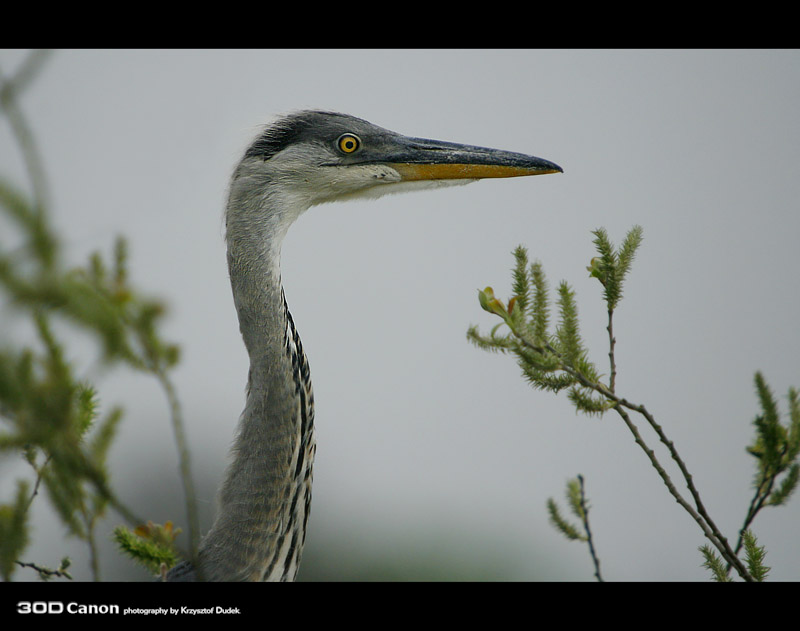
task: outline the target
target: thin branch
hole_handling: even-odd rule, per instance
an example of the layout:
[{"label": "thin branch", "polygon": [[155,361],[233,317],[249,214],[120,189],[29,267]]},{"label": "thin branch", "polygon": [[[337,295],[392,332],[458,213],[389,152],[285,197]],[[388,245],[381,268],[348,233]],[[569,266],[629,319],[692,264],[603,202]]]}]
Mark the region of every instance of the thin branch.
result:
[{"label": "thin branch", "polygon": [[615,382],[617,373],[615,359],[615,350],[616,340],[613,333],[613,308],[608,308],[608,323],[607,328],[609,340],[609,351],[608,353],[610,365],[609,388],[612,393],[615,392]]},{"label": "thin branch", "polygon": [[686,501],[674,485],[669,475],[659,462],[654,451],[647,446],[629,415],[619,404],[614,408],[620,416],[633,435],[636,443],[641,447],[648,457],[672,496],[686,510],[702,529],[704,534],[714,545],[730,563],[731,554],[722,543],[724,537],[710,525],[694,507]]},{"label": "thin branch", "polygon": [[[769,498],[777,476],[777,472],[775,474],[762,478],[751,501],[742,527],[740,528],[736,546],[734,550],[737,555],[743,547],[745,535],[756,516],[764,506],[765,501]],[[726,566],[726,572],[730,571],[731,565]]]},{"label": "thin branch", "polygon": [[34,569],[42,578],[59,577],[63,577],[72,580],[72,576],[64,569],[54,570],[39,566],[34,563],[29,563],[15,560],[15,563],[21,567]]},{"label": "thin branch", "polygon": [[93,579],[96,583],[100,581],[100,576],[99,559],[94,529],[95,527],[95,518],[84,507],[82,512],[86,529],[86,542],[89,549],[90,563],[89,563]]},{"label": "thin branch", "polygon": [[[41,484],[43,477],[43,473],[44,469],[49,463],[53,456],[48,454],[42,466],[38,468],[34,467],[35,472],[36,471],[37,475],[33,490],[26,506],[26,510],[29,510],[35,498],[38,494],[39,488]],[[35,463],[31,463],[32,465]]]},{"label": "thin branch", "polygon": [[17,104],[17,99],[22,89],[34,78],[50,55],[50,51],[32,51],[24,61],[13,77],[6,79],[0,73],[0,108],[4,110],[21,151],[31,182],[36,211],[42,213],[48,206],[48,187],[46,175],[34,137],[25,117]]},{"label": "thin branch", "polygon": [[146,522],[136,515],[126,506],[119,500],[103,479],[91,474],[88,478],[101,498],[105,501],[125,519],[129,524],[136,525],[141,524]]},{"label": "thin branch", "polygon": [[171,418],[180,464],[181,478],[185,494],[190,543],[190,556],[193,566],[199,571],[200,565],[198,561],[199,539],[199,522],[195,490],[191,473],[190,454],[184,428],[182,413],[180,402],[173,385],[161,366],[157,365],[153,370],[167,397],[171,414]]},{"label": "thin branch", "polygon": [[[757,489],[755,494],[750,503],[743,525],[740,530],[735,550],[738,554],[742,547],[744,542],[744,533],[748,530],[750,525],[755,518],[757,514],[763,507],[766,500],[770,495],[775,479],[774,475],[767,478],[763,479]],[[766,484],[766,489],[763,488]]]},{"label": "thin branch", "polygon": [[13,89],[19,95],[36,76],[47,59],[53,54],[51,50],[39,50],[33,50],[24,60],[20,65],[13,77],[11,77],[7,82],[13,84]]},{"label": "thin branch", "polygon": [[595,576],[599,582],[604,582],[600,572],[600,564],[594,548],[593,541],[588,518],[588,506],[586,505],[583,476],[579,474],[577,477],[580,487],[580,502],[583,524],[587,537],[587,541],[591,557],[593,561],[595,569]]},{"label": "thin branch", "polygon": [[[89,475],[88,479],[94,486],[98,494],[130,524],[140,524],[145,522],[137,516],[117,498],[101,477],[96,475]],[[52,455],[48,454],[46,459],[42,466],[35,469],[37,473],[37,478],[34,484],[34,487],[26,507],[28,511],[38,493],[43,477],[44,470],[52,459]]]},{"label": "thin branch", "polygon": [[[642,448],[671,494],[682,507],[688,512],[701,528],[706,536],[720,552],[729,564],[735,567],[742,578],[747,581],[754,580],[747,569],[730,547],[727,540],[709,516],[694,485],[692,476],[676,450],[672,441],[668,439],[661,427],[643,405],[634,404],[610,391],[604,384],[589,380],[580,372],[562,361],[561,368],[583,386],[604,396],[614,403],[614,409],[620,416],[633,435],[636,443]],[[658,460],[654,451],[647,446],[624,407],[642,415],[657,434],[661,442],[666,445],[673,460],[677,463],[695,503],[695,508],[686,501],[674,485],[670,477]],[[524,345],[541,353],[543,349],[531,343],[522,335],[515,331],[514,333]],[[559,357],[561,357],[553,347],[548,344],[544,348]]]},{"label": "thin branch", "polygon": [[747,580],[752,580],[752,578],[744,565],[738,558],[737,553],[732,550],[727,540],[713,521],[707,511],[694,484],[692,475],[678,453],[673,442],[669,440],[661,427],[643,405],[635,405],[623,398],[619,400],[620,404],[643,415],[653,430],[657,433],[659,439],[668,449],[672,458],[677,464],[682,474],[699,513],[707,523],[724,548],[723,554],[728,562],[736,566],[741,576]]}]

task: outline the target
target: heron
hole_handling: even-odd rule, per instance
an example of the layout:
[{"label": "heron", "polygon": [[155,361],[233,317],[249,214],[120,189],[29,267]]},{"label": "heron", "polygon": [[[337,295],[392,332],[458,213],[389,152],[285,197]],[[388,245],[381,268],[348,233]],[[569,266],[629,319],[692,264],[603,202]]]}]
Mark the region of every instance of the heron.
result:
[{"label": "heron", "polygon": [[240,330],[249,358],[245,407],[239,419],[228,466],[219,492],[217,517],[200,544],[196,559],[179,564],[168,573],[167,581],[294,581],[300,564],[310,511],[313,461],[316,447],[314,436],[314,402],[308,361],[287,304],[281,280],[280,259],[282,242],[291,224],[311,206],[334,201],[369,198],[427,187],[469,183],[478,179],[541,175],[563,172],[557,164],[534,156],[482,147],[404,136],[350,115],[322,110],[301,110],[282,115],[263,129],[251,143],[232,174],[225,214],[225,234],[230,282]]}]

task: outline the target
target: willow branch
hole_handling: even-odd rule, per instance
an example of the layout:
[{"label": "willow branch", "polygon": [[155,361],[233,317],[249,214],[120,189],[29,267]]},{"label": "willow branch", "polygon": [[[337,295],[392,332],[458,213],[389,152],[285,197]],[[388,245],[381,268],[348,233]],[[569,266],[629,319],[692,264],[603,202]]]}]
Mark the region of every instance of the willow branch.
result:
[{"label": "willow branch", "polygon": [[749,575],[744,566],[730,547],[726,539],[711,518],[706,509],[694,484],[692,475],[678,453],[672,441],[668,439],[661,427],[643,405],[635,405],[623,398],[619,400],[620,404],[641,414],[648,422],[659,437],[659,439],[668,449],[672,458],[677,464],[686,482],[688,488],[693,498],[698,511],[706,521],[725,548],[726,558],[730,561],[730,557],[736,561],[737,568]]},{"label": "willow branch", "polygon": [[[738,554],[744,543],[744,537],[754,519],[763,507],[765,502],[770,495],[772,491],[777,474],[778,473],[762,478],[750,503],[743,525],[739,531],[737,542],[734,553]],[[730,571],[731,567],[729,563],[726,568],[726,572]]]},{"label": "willow branch", "polygon": [[609,351],[608,353],[610,365],[609,388],[612,393],[615,391],[615,385],[617,370],[616,371],[615,354],[615,350],[616,340],[613,333],[613,308],[608,308],[608,322],[607,329],[609,340]]},{"label": "willow branch", "polygon": [[48,454],[46,457],[45,461],[41,467],[36,467],[34,462],[31,463],[33,467],[37,474],[36,480],[34,484],[33,490],[26,506],[26,510],[29,510],[35,498],[38,494],[41,483],[42,482],[44,469],[49,463],[53,456]]},{"label": "willow branch", "polygon": [[[681,506],[685,509],[701,528],[704,534],[719,551],[728,563],[733,566],[744,580],[749,581],[754,580],[747,569],[731,548],[727,540],[710,517],[693,482],[693,478],[674,446],[673,442],[669,440],[661,427],[643,405],[633,404],[626,399],[617,395],[604,385],[593,381],[563,361],[561,356],[549,343],[543,348],[532,343],[512,328],[513,332],[524,345],[540,353],[546,350],[562,359],[561,369],[568,373],[581,385],[596,392],[614,403],[613,408],[621,418],[633,435],[636,443],[642,448],[661,478],[670,493]],[[672,458],[678,465],[694,501],[694,507],[686,500],[676,488],[669,475],[660,463],[652,449],[648,447],[626,409],[641,414],[658,436],[660,441],[667,447]]]},{"label": "willow branch", "polygon": [[587,542],[595,569],[595,576],[599,582],[604,582],[600,572],[600,564],[594,546],[588,518],[588,508],[586,504],[584,486],[584,481],[583,476],[579,474],[577,478],[579,482],[580,490],[580,502],[583,525],[587,538]]},{"label": "willow branch", "polygon": [[13,77],[6,79],[0,75],[0,107],[6,115],[21,151],[31,183],[37,211],[41,212],[47,207],[48,197],[48,187],[47,180],[34,137],[21,110],[17,104],[17,98],[22,89],[33,79],[49,56],[49,51],[32,51],[24,61]]},{"label": "willow branch", "polygon": [[748,530],[750,525],[755,518],[757,514],[763,507],[764,503],[771,492],[775,477],[771,477],[768,479],[763,480],[757,489],[755,494],[751,501],[744,523],[740,530],[735,550],[738,554],[743,544],[744,532]]},{"label": "willow branch", "polygon": [[15,563],[20,567],[34,569],[42,577],[64,577],[72,580],[72,576],[64,569],[54,570],[40,566],[34,563],[23,562],[16,559]]},{"label": "willow branch", "polygon": [[190,545],[190,557],[195,567],[201,567],[197,561],[199,544],[199,523],[196,498],[191,472],[190,453],[184,427],[181,406],[173,385],[160,365],[153,370],[167,397],[171,413],[172,426],[179,457],[181,477],[186,501],[187,517],[189,525]]}]

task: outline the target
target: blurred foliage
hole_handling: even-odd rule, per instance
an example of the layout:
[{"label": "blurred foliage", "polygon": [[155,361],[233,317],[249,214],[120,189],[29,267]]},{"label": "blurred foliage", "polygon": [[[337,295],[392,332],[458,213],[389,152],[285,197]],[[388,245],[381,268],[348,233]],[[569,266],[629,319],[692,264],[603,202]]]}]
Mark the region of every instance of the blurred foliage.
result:
[{"label": "blurred foliage", "polygon": [[118,238],[109,258],[95,252],[84,266],[69,268],[63,259],[60,241],[49,220],[46,179],[31,132],[17,104],[18,92],[30,81],[44,60],[42,53],[32,53],[12,78],[0,77],[0,102],[30,175],[32,192],[28,194],[0,176],[0,211],[10,227],[0,234],[0,293],[6,318],[13,311],[19,319],[33,324],[33,340],[4,340],[0,353],[0,452],[20,454],[36,474],[34,485],[19,479],[15,499],[0,505],[0,576],[8,581],[17,567],[33,567],[43,576],[67,576],[68,561],[62,561],[57,571],[20,561],[30,542],[29,508],[42,487],[68,533],[88,543],[91,552],[93,575],[98,577],[94,527],[110,505],[130,523],[142,523],[116,497],[110,484],[107,459],[123,411],[116,406],[101,414],[97,389],[84,377],[63,341],[75,327],[96,340],[98,360],[107,366],[119,365],[153,374],[163,382],[167,371],[178,362],[178,347],[165,341],[157,331],[165,311],[161,302],[143,297],[128,279],[126,242]]},{"label": "blurred foliage", "polygon": [[[565,536],[568,540],[587,541],[587,536],[580,528],[567,520],[563,515],[558,505],[553,498],[549,498],[547,504],[548,512],[550,516],[551,524]],[[582,505],[580,494],[580,488],[578,478],[567,481],[567,487],[566,496],[569,508],[573,515],[583,522],[586,516],[586,512]]]},{"label": "blurred foliage", "polygon": [[119,526],[114,529],[114,539],[122,550],[135,561],[146,568],[153,574],[163,574],[178,563],[179,555],[175,547],[175,539],[182,530],[173,528],[173,524],[169,522],[163,525],[148,522],[147,525],[139,526],[132,531],[124,526]]}]

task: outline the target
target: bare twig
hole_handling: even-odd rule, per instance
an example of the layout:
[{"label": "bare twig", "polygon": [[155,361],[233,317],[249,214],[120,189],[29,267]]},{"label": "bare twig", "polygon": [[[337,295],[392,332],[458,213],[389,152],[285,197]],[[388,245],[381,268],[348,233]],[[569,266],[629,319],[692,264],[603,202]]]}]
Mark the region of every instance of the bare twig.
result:
[{"label": "bare twig", "polygon": [[616,371],[615,354],[615,348],[616,340],[613,334],[613,308],[608,308],[608,323],[607,328],[609,340],[609,351],[608,353],[610,365],[609,388],[612,393],[615,392],[615,385],[617,370]]},{"label": "bare twig", "polygon": [[[661,427],[643,405],[633,404],[626,399],[617,395],[602,383],[593,381],[563,361],[563,357],[549,343],[543,348],[528,341],[525,336],[512,328],[513,333],[526,346],[540,353],[545,349],[562,360],[561,368],[571,376],[581,385],[605,397],[614,404],[613,409],[617,412],[633,435],[636,443],[642,448],[661,478],[670,493],[700,526],[704,534],[719,551],[728,563],[733,566],[744,580],[752,581],[753,577],[731,548],[727,540],[710,517],[693,482],[693,478],[674,446],[673,442],[669,440]],[[643,416],[662,442],[668,449],[673,460],[677,463],[694,501],[694,508],[679,492],[651,448],[646,444],[626,409],[637,412]]]},{"label": "bare twig", "polygon": [[32,563],[22,562],[16,559],[15,563],[21,567],[34,569],[42,578],[46,579],[52,577],[63,577],[72,580],[72,577],[63,567],[57,570],[53,570],[48,568],[42,567]]},{"label": "bare twig", "polygon": [[94,529],[96,521],[95,516],[84,508],[83,511],[83,516],[86,529],[86,542],[89,549],[90,563],[89,563],[93,579],[96,583],[100,581],[100,576],[99,559]]},{"label": "bare twig", "polygon": [[37,475],[33,490],[27,504],[26,510],[29,510],[35,498],[38,494],[39,488],[41,484],[43,477],[43,473],[44,469],[49,463],[52,457],[49,453],[41,467],[36,467],[35,463],[31,463],[35,470]]},{"label": "bare twig", "polygon": [[692,475],[678,453],[672,441],[668,439],[662,428],[643,405],[635,405],[623,398],[618,403],[641,414],[659,437],[659,439],[668,449],[672,458],[677,464],[683,476],[687,486],[693,498],[698,512],[706,522],[722,546],[721,552],[728,562],[734,565],[741,576],[747,580],[752,580],[752,577],[744,565],[738,558],[736,554],[730,547],[727,540],[713,521],[707,511],[694,484]]},{"label": "bare twig", "polygon": [[197,509],[196,495],[191,474],[190,453],[184,427],[181,406],[173,384],[166,374],[162,367],[158,364],[153,370],[166,395],[170,408],[172,425],[180,463],[181,478],[186,500],[187,518],[189,523],[190,549],[190,557],[195,568],[200,568],[198,561],[199,537],[199,521]]},{"label": "bare twig", "polygon": [[[777,476],[777,472],[773,472],[773,474],[766,477],[762,477],[751,500],[743,525],[739,531],[736,546],[734,550],[737,555],[743,546],[745,535],[756,516],[764,506],[771,493]],[[731,565],[726,566],[726,572],[730,571]]]},{"label": "bare twig", "polygon": [[600,572],[600,564],[594,548],[593,541],[588,518],[588,507],[585,500],[584,483],[583,476],[579,474],[577,477],[580,487],[580,502],[583,525],[587,538],[587,542],[594,565],[595,569],[595,576],[598,582],[604,582]]},{"label": "bare twig", "polygon": [[738,554],[742,547],[744,542],[744,534],[747,530],[759,511],[763,508],[764,503],[770,494],[775,480],[775,476],[771,476],[761,481],[750,503],[743,525],[740,530],[735,550]]}]

